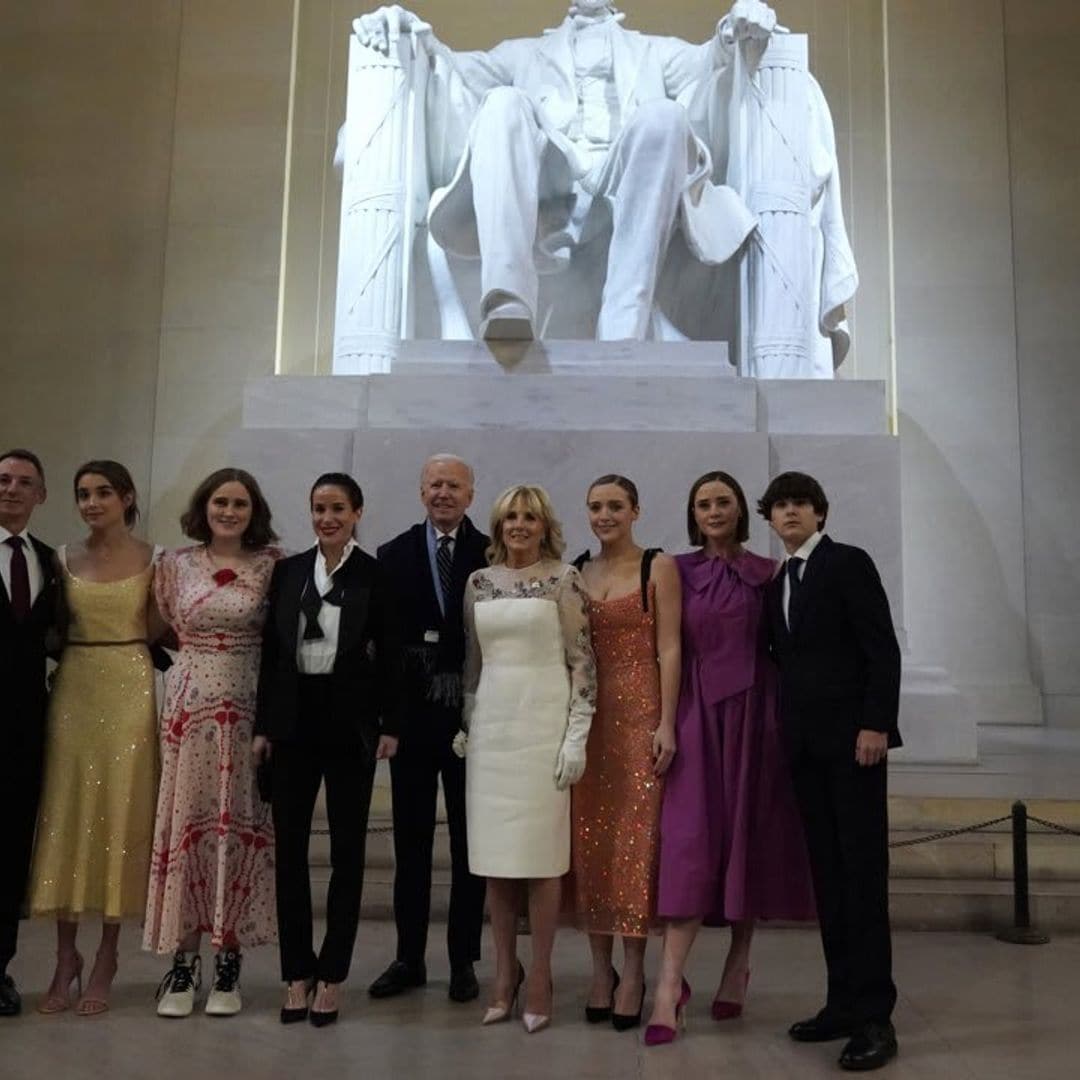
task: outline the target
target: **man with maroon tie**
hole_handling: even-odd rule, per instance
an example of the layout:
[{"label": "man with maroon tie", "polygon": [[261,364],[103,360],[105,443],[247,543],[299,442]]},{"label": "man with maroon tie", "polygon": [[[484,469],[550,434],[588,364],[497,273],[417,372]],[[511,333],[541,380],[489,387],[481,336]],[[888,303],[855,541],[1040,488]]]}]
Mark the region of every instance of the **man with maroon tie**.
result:
[{"label": "man with maroon tie", "polygon": [[46,489],[42,465],[37,456],[28,450],[14,449],[0,453],[0,689],[4,695],[0,701],[0,786],[6,810],[4,827],[0,831],[0,1016],[15,1016],[21,1011],[21,999],[7,968],[16,951],[18,923],[28,871],[38,807],[46,713],[46,633],[54,622],[58,587],[55,574],[53,550],[30,535],[27,528],[34,509],[46,500]]}]

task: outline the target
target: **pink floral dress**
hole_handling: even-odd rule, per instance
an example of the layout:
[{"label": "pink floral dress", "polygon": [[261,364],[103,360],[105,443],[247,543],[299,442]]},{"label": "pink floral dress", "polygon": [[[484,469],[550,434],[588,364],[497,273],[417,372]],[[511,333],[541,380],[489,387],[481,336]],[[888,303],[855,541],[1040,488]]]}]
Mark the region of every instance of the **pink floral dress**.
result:
[{"label": "pink floral dress", "polygon": [[164,555],[159,565],[153,588],[160,613],[176,632],[180,646],[177,662],[168,671],[159,729],[161,764],[143,947],[161,953],[173,952],[192,931],[209,934],[212,946],[251,946],[276,941],[273,832],[269,806],[258,798],[251,747],[262,630],[267,610],[267,593],[273,565],[282,553],[276,548],[261,549],[240,571],[216,570],[206,549],[199,545]]}]

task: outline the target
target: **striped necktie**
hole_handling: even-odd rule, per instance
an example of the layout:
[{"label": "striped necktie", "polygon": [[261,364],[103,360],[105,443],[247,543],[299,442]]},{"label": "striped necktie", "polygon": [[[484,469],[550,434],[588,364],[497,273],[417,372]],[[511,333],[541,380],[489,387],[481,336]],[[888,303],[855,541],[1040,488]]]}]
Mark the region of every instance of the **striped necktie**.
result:
[{"label": "striped necktie", "polygon": [[444,535],[439,538],[436,559],[441,594],[443,602],[444,612],[449,603],[452,577],[453,552],[452,548],[453,538],[448,535]]}]

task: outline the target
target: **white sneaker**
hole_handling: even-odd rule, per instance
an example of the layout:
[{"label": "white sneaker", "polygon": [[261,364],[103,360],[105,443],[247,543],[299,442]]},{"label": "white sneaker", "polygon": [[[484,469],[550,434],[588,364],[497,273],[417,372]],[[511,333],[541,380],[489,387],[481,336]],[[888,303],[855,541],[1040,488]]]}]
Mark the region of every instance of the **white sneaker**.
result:
[{"label": "white sneaker", "polygon": [[241,964],[241,955],[238,950],[224,949],[216,953],[214,981],[206,1002],[205,1011],[208,1016],[232,1016],[241,1012],[242,1004],[239,983]]},{"label": "white sneaker", "polygon": [[168,1018],[181,1018],[189,1016],[193,1011],[196,993],[201,984],[201,959],[197,953],[188,954],[183,950],[177,950],[173,959],[173,966],[163,979],[157,991],[157,1015]]}]

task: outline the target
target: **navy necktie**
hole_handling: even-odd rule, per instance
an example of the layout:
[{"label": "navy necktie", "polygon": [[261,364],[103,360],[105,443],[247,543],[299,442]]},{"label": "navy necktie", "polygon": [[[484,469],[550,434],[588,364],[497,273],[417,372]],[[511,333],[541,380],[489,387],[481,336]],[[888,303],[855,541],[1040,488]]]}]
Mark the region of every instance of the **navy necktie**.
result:
[{"label": "navy necktie", "polygon": [[450,535],[444,535],[439,538],[436,556],[436,563],[438,572],[441,596],[443,601],[444,613],[450,602],[450,595],[452,576],[453,553],[452,549],[453,539]]},{"label": "navy necktie", "polygon": [[805,560],[800,557],[792,557],[788,560],[786,569],[789,585],[787,622],[790,628],[794,618],[796,607],[796,601],[801,585],[801,580],[799,572]]},{"label": "navy necktie", "polygon": [[28,565],[23,551],[24,541],[21,536],[12,535],[5,541],[12,550],[10,566],[10,600],[16,621],[21,622],[29,616],[31,607],[30,587]]}]

